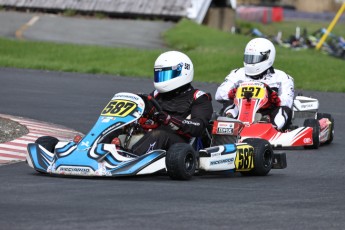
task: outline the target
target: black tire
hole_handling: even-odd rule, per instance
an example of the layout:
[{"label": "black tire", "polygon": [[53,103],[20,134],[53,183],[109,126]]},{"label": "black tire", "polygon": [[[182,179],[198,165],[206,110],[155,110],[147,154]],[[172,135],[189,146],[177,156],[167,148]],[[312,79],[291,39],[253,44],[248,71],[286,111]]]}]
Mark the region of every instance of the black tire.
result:
[{"label": "black tire", "polygon": [[177,143],[173,145],[172,145],[167,152],[166,157],[166,164],[167,172],[170,178],[174,180],[187,180],[191,179],[194,174],[196,169],[197,159],[197,155],[192,146],[186,143]]},{"label": "black tire", "polygon": [[334,135],[334,118],[330,115],[332,114],[324,113],[317,113],[317,119],[320,120],[323,118],[327,118],[332,123],[330,129],[330,135],[329,140],[328,140],[323,144],[329,144],[333,141]]},{"label": "black tire", "polygon": [[319,134],[320,136],[320,125],[318,120],[316,119],[306,119],[304,122],[304,127],[309,127],[313,128],[312,138],[313,142],[313,144],[311,145],[307,145],[303,147],[306,149],[318,149],[320,145]]},{"label": "black tire", "polygon": [[50,152],[54,152],[56,144],[60,141],[56,138],[51,136],[44,136],[40,137],[34,142],[42,146]]},{"label": "black tire", "polygon": [[274,154],[273,149],[271,145],[267,140],[256,138],[249,138],[242,141],[250,145],[254,148],[254,167],[253,169],[249,171],[241,172],[242,175],[247,176],[265,176],[269,173],[273,166]]}]

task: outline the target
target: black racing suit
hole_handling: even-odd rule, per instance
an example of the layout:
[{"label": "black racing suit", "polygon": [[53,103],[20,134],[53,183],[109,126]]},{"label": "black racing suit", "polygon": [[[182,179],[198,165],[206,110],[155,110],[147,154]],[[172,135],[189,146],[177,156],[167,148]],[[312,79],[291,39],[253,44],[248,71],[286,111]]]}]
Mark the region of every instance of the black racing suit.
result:
[{"label": "black racing suit", "polygon": [[204,132],[212,116],[213,110],[210,94],[205,93],[202,91],[195,89],[189,84],[167,93],[159,93],[155,91],[151,93],[161,106],[163,111],[167,113],[171,116],[170,122],[166,125],[161,125],[157,128],[146,133],[132,148],[133,153],[137,155],[142,155],[154,149],[161,149],[168,150],[172,144],[182,142],[188,142],[191,137],[200,137]]}]

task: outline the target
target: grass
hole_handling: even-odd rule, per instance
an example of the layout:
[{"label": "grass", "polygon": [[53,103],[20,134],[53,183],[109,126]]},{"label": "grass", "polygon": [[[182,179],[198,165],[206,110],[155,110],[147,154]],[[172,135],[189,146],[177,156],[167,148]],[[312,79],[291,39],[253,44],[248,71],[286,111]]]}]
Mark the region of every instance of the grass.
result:
[{"label": "grass", "polygon": [[[89,73],[99,73],[126,76],[152,77],[153,64],[158,55],[162,52],[173,49],[182,51],[191,57],[195,67],[195,80],[200,81],[221,83],[230,70],[243,66],[243,53],[244,47],[251,37],[243,35],[235,35],[223,32],[207,27],[198,25],[188,20],[182,20],[173,28],[164,33],[163,38],[170,48],[164,49],[148,50],[124,48],[114,48],[95,46],[88,46],[29,41],[20,41],[0,38],[0,66],[9,67]],[[344,60],[331,57],[314,50],[305,50],[295,51],[277,46],[277,55],[274,67],[283,70],[294,77],[296,88],[301,89],[323,91],[345,92],[344,67]],[[294,34],[295,23],[290,22],[276,24],[264,25],[249,24],[249,26],[256,27],[268,34],[274,34],[277,29],[286,28],[283,33]],[[345,31],[344,24],[341,28],[336,27],[334,31]],[[312,24],[316,29],[321,28],[316,24]]]},{"label": "grass", "polygon": [[157,50],[152,51],[148,50],[126,49],[95,46],[87,46],[67,44],[58,44],[45,42],[19,41],[0,38],[0,66],[48,70],[54,70],[70,72],[93,73],[93,74],[100,73],[127,76],[151,76],[154,61],[161,51]]},{"label": "grass", "polygon": [[[248,36],[228,34],[202,26],[197,26],[189,21],[185,20],[178,24],[175,28],[165,33],[165,39],[171,47],[183,50],[187,50],[193,61],[196,67],[196,78],[202,81],[220,82],[231,69],[237,68],[243,66],[243,51],[246,43],[252,38]],[[314,50],[302,50],[296,51],[276,46],[277,52],[276,60],[274,66],[279,69],[283,70],[295,78],[295,88],[302,89],[325,91],[345,92],[344,60],[331,57]],[[265,27],[268,34],[276,29],[276,23]],[[316,29],[320,25],[314,25]],[[291,27],[285,26],[292,31]],[[343,29],[345,30],[344,24]]]}]

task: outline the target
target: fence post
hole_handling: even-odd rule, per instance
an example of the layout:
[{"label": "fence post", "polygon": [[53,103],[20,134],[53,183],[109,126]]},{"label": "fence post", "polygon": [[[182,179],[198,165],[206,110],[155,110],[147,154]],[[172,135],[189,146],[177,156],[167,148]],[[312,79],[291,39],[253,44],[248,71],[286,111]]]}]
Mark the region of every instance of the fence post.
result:
[{"label": "fence post", "polygon": [[344,2],[341,7],[338,11],[334,18],[328,27],[326,31],[323,35],[320,40],[316,46],[316,50],[319,50],[322,45],[337,22],[345,9],[345,2]]}]

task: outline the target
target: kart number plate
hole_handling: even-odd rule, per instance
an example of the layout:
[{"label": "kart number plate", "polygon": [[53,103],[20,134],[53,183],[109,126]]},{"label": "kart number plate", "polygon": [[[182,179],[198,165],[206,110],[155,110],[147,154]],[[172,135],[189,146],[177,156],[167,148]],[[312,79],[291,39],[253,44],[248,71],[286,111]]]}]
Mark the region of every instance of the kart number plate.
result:
[{"label": "kart number plate", "polygon": [[252,146],[246,145],[242,145],[244,146],[237,146],[237,153],[235,161],[236,170],[239,171],[248,171],[253,168],[254,168],[254,149]]},{"label": "kart number plate", "polygon": [[127,116],[133,112],[137,107],[137,104],[133,103],[132,101],[122,100],[111,100],[103,110],[101,114],[103,116],[110,116],[123,117]]},{"label": "kart number plate", "polygon": [[239,98],[245,98],[245,94],[248,93],[252,93],[252,97],[251,98],[255,99],[260,99],[264,98],[265,94],[265,89],[263,87],[259,86],[240,86],[237,91],[236,93],[236,97]]}]

